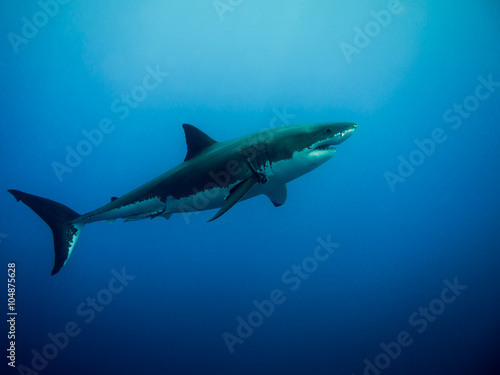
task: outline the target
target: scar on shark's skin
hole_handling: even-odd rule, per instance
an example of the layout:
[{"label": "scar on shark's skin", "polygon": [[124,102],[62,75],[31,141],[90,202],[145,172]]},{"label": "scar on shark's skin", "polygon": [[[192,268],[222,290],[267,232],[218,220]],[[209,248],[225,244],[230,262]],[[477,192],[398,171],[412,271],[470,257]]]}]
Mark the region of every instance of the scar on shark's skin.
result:
[{"label": "scar on shark's skin", "polygon": [[274,206],[279,206],[285,203],[287,196],[286,183],[309,172],[333,157],[336,151],[334,147],[349,138],[355,131],[357,124],[345,122],[343,123],[321,123],[286,126],[255,133],[225,142],[217,142],[194,126],[183,124],[187,146],[187,153],[184,162],[156,178],[120,197],[112,197],[109,203],[95,210],[82,215],[57,202],[16,190],[8,190],[18,201],[22,201],[47,223],[53,232],[55,259],[52,275],[60,271],[69,258],[83,226],[96,221],[122,219],[129,221],[160,217],[169,218],[172,214],[179,213],[188,214],[194,212],[213,209],[220,209],[209,221],[219,218],[238,202],[263,194],[269,197]]}]

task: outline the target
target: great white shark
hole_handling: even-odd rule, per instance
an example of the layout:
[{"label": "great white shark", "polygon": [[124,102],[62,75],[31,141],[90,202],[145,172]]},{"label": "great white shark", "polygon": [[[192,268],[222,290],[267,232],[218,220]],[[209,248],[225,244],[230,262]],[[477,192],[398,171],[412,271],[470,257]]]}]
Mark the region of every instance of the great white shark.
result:
[{"label": "great white shark", "polygon": [[355,130],[357,125],[349,122],[321,123],[285,126],[261,131],[232,140],[218,143],[195,126],[183,124],[187,146],[187,153],[184,162],[143,185],[120,197],[112,197],[110,202],[101,207],[82,215],[57,202],[16,190],[8,190],[17,200],[23,202],[48,224],[53,233],[55,259],[52,275],[56,274],[67,262],[84,225],[97,221],[123,219],[130,221],[160,217],[168,219],[175,213],[188,214],[202,210],[219,209],[209,221],[217,219],[238,202],[263,194],[269,197],[274,206],[283,206],[287,197],[287,183],[313,170],[333,157],[336,151],[334,147],[349,138]]}]

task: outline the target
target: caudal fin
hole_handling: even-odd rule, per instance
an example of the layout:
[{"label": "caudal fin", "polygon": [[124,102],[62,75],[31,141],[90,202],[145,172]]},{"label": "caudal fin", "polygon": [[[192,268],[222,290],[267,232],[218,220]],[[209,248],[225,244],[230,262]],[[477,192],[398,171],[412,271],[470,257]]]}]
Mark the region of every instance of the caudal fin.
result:
[{"label": "caudal fin", "polygon": [[75,221],[80,215],[66,206],[51,200],[29,194],[16,190],[8,190],[16,199],[17,201],[21,201],[33,210],[38,216],[42,218],[51,229],[53,234],[55,255],[55,260],[53,269],[51,274],[54,275],[64,266],[69,258],[83,226],[81,223],[75,223]]}]

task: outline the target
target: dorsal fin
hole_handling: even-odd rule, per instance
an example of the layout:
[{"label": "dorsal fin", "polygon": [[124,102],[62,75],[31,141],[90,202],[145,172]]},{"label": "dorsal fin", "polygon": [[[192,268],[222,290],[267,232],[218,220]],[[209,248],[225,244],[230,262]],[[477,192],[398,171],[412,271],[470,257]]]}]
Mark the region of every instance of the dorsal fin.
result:
[{"label": "dorsal fin", "polygon": [[111,196],[111,202],[112,202],[117,199],[119,198],[113,196],[112,198]]},{"label": "dorsal fin", "polygon": [[194,126],[187,124],[183,124],[183,128],[184,128],[187,146],[187,154],[185,158],[185,161],[189,160],[201,152],[202,150],[211,145],[216,143],[218,143],[206,134]]}]

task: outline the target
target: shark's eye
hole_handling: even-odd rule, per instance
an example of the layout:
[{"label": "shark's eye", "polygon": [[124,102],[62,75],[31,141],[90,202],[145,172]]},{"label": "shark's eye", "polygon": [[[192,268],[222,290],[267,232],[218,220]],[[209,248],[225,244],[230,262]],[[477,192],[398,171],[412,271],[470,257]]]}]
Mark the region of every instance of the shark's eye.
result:
[{"label": "shark's eye", "polygon": [[331,131],[331,129],[327,128],[326,131],[326,133],[330,133]]}]

